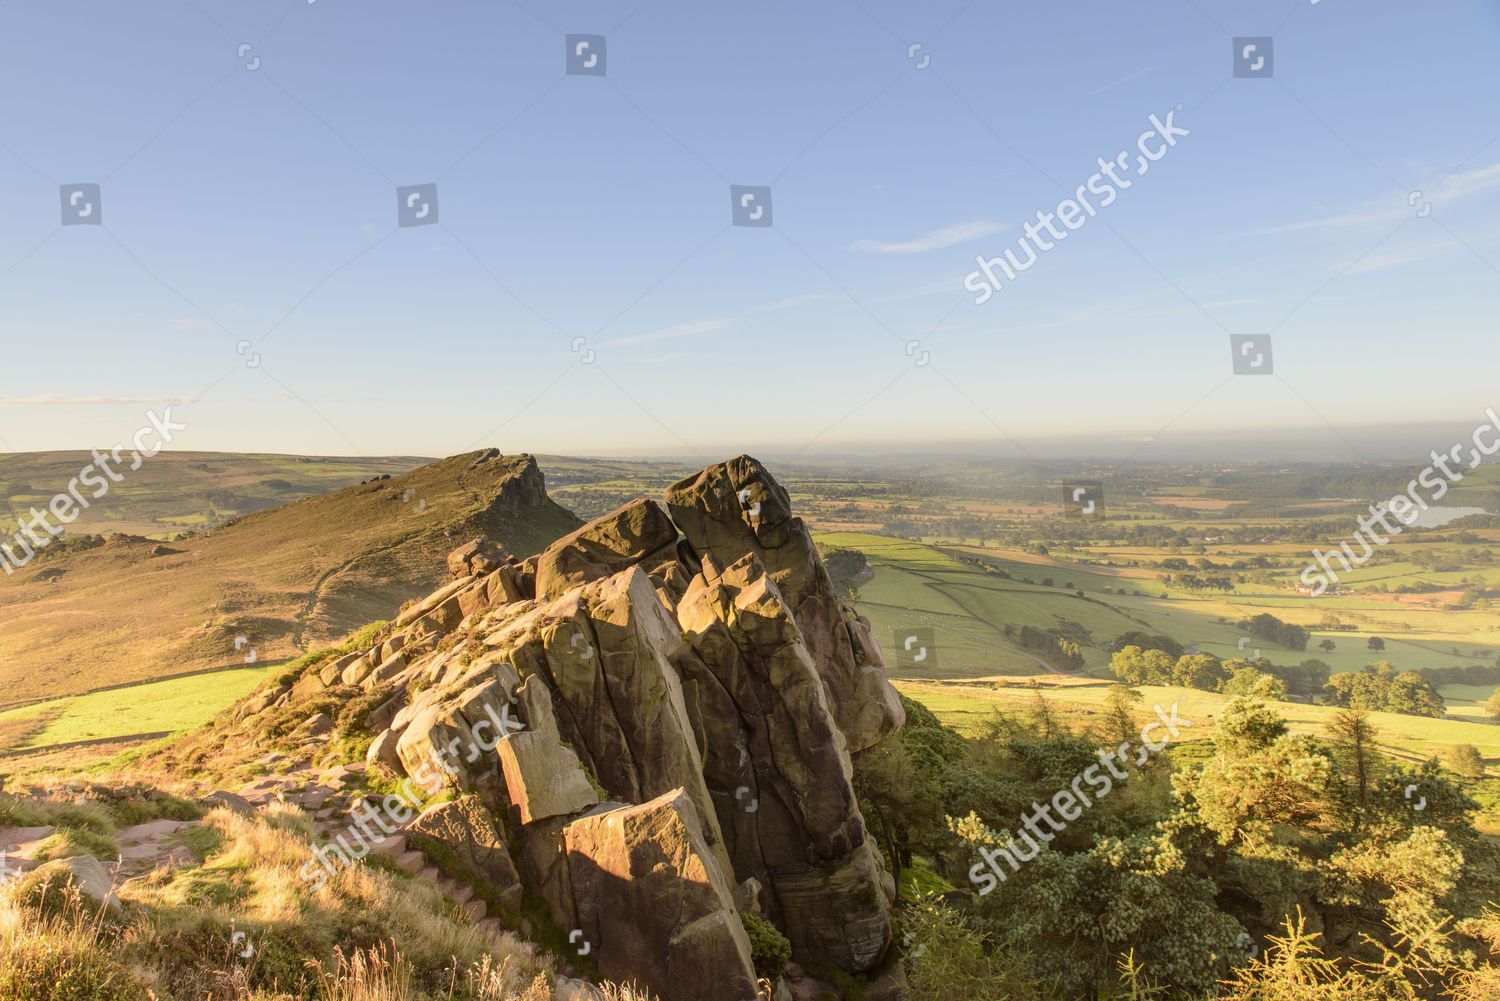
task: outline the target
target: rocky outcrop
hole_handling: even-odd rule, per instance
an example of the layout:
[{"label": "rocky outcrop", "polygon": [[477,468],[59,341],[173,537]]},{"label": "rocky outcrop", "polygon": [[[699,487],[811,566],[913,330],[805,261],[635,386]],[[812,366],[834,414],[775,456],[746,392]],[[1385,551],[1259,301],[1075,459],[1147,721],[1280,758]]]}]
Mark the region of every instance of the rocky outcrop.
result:
[{"label": "rocky outcrop", "polygon": [[499,745],[500,759],[507,790],[516,808],[520,823],[527,826],[541,820],[573,815],[596,805],[598,800],[574,752],[553,736],[536,732],[521,732],[506,737]]},{"label": "rocky outcrop", "polygon": [[672,517],[702,561],[708,581],[749,552],[755,554],[782,592],[830,695],[833,712],[852,752],[859,752],[880,741],[905,723],[899,699],[886,681],[882,656],[868,636],[868,629],[839,598],[802,520],[793,516],[788,495],[759,462],[745,455],[713,466],[670,487],[665,498]]},{"label": "rocky outcrop", "polygon": [[758,462],[742,455],[670,487],[664,504],[639,500],[581,527],[522,564],[479,538],[449,556],[450,583],[406,608],[372,649],[311,670],[277,698],[281,706],[340,684],[374,693],[379,705],[367,717],[376,733],[366,757],[429,795],[448,787],[461,795],[420,815],[412,829],[440,843],[498,895],[526,891],[544,903],[554,923],[612,979],[637,981],[667,1001],[753,1001],[756,979],[739,909],[754,908],[781,928],[803,964],[874,974],[889,948],[893,886],[868,835],[853,792],[851,756],[893,733],[905,720],[867,626],[837,595],[802,522],[791,515],[787,494]]},{"label": "rocky outcrop", "polygon": [[851,762],[814,660],[777,587],[753,552],[728,567],[711,583],[699,574],[679,606],[679,619],[697,657],[687,667],[695,681],[703,730],[717,738],[706,773],[725,817],[738,876],[759,878],[774,894],[786,933],[799,953],[823,957],[848,970],[866,970],[876,963],[885,947],[888,925],[878,862],[871,853],[851,784]]},{"label": "rocky outcrop", "polygon": [[456,578],[488,575],[507,563],[513,561],[513,557],[498,544],[488,539],[478,538],[455,550],[448,556],[447,565],[452,576]]}]

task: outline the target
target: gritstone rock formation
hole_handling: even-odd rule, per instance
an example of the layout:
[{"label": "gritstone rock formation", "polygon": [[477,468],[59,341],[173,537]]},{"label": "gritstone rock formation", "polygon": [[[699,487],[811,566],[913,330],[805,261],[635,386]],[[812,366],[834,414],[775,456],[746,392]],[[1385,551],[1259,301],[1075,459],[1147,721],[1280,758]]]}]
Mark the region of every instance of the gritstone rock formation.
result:
[{"label": "gritstone rock formation", "polygon": [[611,979],[637,982],[667,1001],[753,1001],[757,981],[741,912],[756,909],[785,933],[799,962],[861,974],[877,970],[887,954],[894,887],[867,832],[851,786],[851,757],[897,731],[905,717],[865,621],[839,599],[804,524],[791,513],[787,494],[756,460],[742,455],[671,486],[662,503],[641,499],[580,528],[524,563],[482,538],[448,556],[453,582],[404,610],[374,648],[313,669],[280,698],[294,699],[338,685],[386,696],[372,713],[368,760],[423,782],[435,775],[463,796],[424,812],[413,829],[442,842],[509,901],[524,893],[542,901],[557,927]]}]

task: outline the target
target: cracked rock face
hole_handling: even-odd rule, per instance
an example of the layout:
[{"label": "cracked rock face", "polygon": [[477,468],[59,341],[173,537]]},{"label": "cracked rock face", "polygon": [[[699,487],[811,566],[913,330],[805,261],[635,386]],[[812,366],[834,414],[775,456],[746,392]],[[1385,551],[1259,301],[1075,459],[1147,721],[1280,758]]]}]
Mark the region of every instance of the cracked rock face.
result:
[{"label": "cracked rock face", "polygon": [[[573,532],[524,565],[482,539],[470,542],[448,558],[454,581],[401,613],[390,636],[340,669],[345,682],[391,695],[371,717],[383,725],[368,754],[405,778],[457,788],[463,805],[424,815],[424,835],[458,841],[456,854],[504,890],[515,884],[544,902],[561,931],[585,942],[605,977],[643,984],[665,1001],[753,1001],[756,980],[738,907],[755,907],[785,932],[799,961],[865,974],[880,965],[890,941],[888,877],[866,831],[851,785],[851,757],[897,731],[905,718],[866,623],[840,600],[801,520],[792,516],[787,494],[756,460],[741,455],[670,487],[663,503],[638,500]],[[326,685],[315,673],[281,698],[302,698]]]},{"label": "cracked rock face", "polygon": [[896,693],[887,682],[880,652],[868,639],[868,628],[838,597],[805,525],[792,514],[787,493],[755,459],[744,455],[713,466],[669,488],[665,497],[669,512],[704,565],[707,580],[748,554],[754,554],[780,589],[828,691],[834,716],[853,754],[868,748],[904,725],[905,717]]}]

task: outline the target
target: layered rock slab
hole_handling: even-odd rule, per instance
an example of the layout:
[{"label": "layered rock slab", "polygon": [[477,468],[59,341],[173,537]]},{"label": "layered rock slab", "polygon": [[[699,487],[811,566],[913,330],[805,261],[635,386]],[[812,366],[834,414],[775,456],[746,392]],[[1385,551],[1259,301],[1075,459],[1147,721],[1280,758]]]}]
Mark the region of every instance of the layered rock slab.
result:
[{"label": "layered rock slab", "polygon": [[663,1001],[753,1001],[757,995],[749,940],[734,905],[730,883],[700,835],[701,826],[691,799],[679,790],[639,805],[610,805],[572,822],[563,831],[579,929],[597,956],[600,970],[611,979],[649,984]]},{"label": "layered rock slab", "polygon": [[431,807],[414,819],[407,829],[407,834],[428,838],[443,845],[458,865],[468,871],[454,874],[483,881],[506,908],[514,913],[519,909],[523,894],[520,878],[510,856],[501,825],[476,797],[467,796]]},{"label": "layered rock slab", "polygon": [[573,589],[553,602],[520,608],[517,617],[508,618],[504,610],[491,618],[485,643],[516,666],[525,678],[538,677],[550,693],[555,725],[605,792],[619,802],[644,802],[677,788],[694,800],[707,842],[726,869],[729,864],[715,811],[704,780],[702,759],[672,655],[683,647],[678,626],[663,607],[649,577],[637,566]]},{"label": "layered rock slab", "polygon": [[642,499],[634,501],[584,526],[549,546],[537,559],[536,592],[539,598],[555,598],[573,586],[609,576],[634,565],[649,562],[652,557],[674,546],[678,537],[678,530],[663,508],[654,501]]}]

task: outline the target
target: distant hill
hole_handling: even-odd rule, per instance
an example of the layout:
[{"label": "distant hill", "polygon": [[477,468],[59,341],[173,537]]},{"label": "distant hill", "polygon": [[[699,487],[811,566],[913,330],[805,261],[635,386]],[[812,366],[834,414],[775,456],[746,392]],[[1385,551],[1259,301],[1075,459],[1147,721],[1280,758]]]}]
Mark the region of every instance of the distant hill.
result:
[{"label": "distant hill", "polygon": [[[72,535],[120,533],[166,539],[183,533],[211,529],[226,520],[348,486],[379,475],[398,475],[434,461],[430,458],[399,456],[362,458],[163,451],[111,488],[106,500],[92,506],[68,529]],[[87,451],[55,451],[0,455],[0,523],[25,517],[31,507],[44,508],[93,457]]]},{"label": "distant hill", "polygon": [[[116,536],[90,549],[77,544],[50,547],[14,576],[0,579],[0,706],[243,663],[252,654],[260,663],[296,656],[309,645],[323,644],[373,620],[387,618],[407,599],[430,592],[443,577],[443,555],[467,537],[484,533],[519,555],[534,554],[581,522],[547,497],[542,474],[532,457],[487,451],[461,455],[235,519],[209,533],[165,544],[137,536]],[[241,457],[213,456],[206,462],[231,465]]]}]

